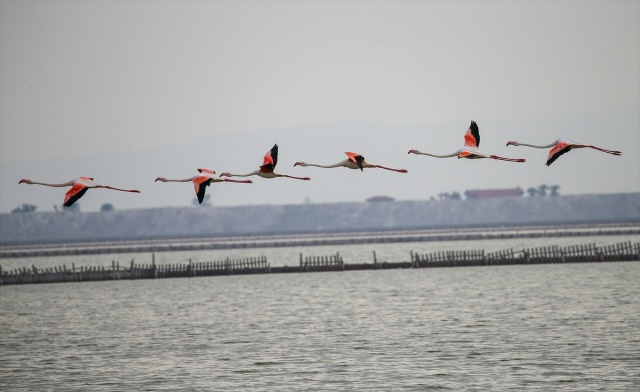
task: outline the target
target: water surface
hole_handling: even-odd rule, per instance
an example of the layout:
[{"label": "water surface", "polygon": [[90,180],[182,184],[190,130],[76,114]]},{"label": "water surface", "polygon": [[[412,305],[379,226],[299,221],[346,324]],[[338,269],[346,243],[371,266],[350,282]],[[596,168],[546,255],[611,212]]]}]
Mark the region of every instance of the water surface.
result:
[{"label": "water surface", "polygon": [[274,390],[362,391],[381,390],[551,390],[556,391],[619,390],[638,391],[640,382],[640,262],[540,265],[231,276],[202,278],[68,283],[0,287],[0,389],[4,391],[137,390],[269,391]]}]

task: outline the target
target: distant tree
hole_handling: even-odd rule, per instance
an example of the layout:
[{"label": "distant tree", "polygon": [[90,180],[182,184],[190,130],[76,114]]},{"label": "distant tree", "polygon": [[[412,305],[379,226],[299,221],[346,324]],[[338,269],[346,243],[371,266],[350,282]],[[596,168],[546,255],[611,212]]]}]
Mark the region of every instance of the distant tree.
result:
[{"label": "distant tree", "polygon": [[456,191],[455,191],[450,194],[450,199],[453,200],[461,200],[461,198],[462,198],[460,193]]},{"label": "distant tree", "polygon": [[26,203],[19,206],[17,207],[10,212],[15,213],[21,213],[34,212],[37,208],[37,206],[30,204],[26,204]]},{"label": "distant tree", "polygon": [[553,185],[549,187],[550,191],[551,191],[550,196],[559,196],[558,188],[559,190],[560,186],[558,185]]},{"label": "distant tree", "polygon": [[197,207],[198,206],[205,207],[209,207],[211,206],[210,195],[208,194],[206,194],[203,200],[202,204],[200,204],[197,198],[197,197],[192,200],[192,204]]},{"label": "distant tree", "polygon": [[445,192],[438,194],[438,198],[441,200],[446,200],[450,199],[450,194]]},{"label": "distant tree", "polygon": [[102,205],[100,211],[103,212],[109,212],[114,210],[115,209],[111,203],[106,203]]},{"label": "distant tree", "polygon": [[531,187],[527,189],[527,193],[529,193],[529,196],[532,197],[533,197],[537,196],[538,192],[537,188]]},{"label": "distant tree", "polygon": [[550,187],[546,186],[548,185],[542,184],[538,187],[538,192],[540,196],[546,196],[547,189]]}]

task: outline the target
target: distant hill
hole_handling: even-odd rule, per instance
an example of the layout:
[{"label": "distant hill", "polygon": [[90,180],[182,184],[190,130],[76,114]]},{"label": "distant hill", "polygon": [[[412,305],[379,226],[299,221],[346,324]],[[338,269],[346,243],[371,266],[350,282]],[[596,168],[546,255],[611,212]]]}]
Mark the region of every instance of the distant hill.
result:
[{"label": "distant hill", "polygon": [[400,201],[318,204],[276,205],[255,205],[236,207],[193,207],[142,209],[101,212],[37,212],[0,214],[0,244],[17,243],[134,239],[255,234],[302,233],[359,230],[378,230],[422,228],[544,224],[568,224],[616,221],[640,221],[640,193],[580,195],[534,197],[513,197],[467,200]]}]

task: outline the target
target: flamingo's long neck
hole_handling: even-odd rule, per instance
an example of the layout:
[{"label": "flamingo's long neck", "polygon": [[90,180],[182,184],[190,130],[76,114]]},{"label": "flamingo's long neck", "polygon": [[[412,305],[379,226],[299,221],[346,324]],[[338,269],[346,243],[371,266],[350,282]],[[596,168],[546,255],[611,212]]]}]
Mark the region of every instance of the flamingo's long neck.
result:
[{"label": "flamingo's long neck", "polygon": [[189,177],[191,178],[181,179],[165,179],[161,181],[165,182],[188,182],[193,181],[195,177]]},{"label": "flamingo's long neck", "polygon": [[247,177],[255,175],[259,175],[260,172],[261,171],[257,170],[250,173],[244,174],[238,174],[228,173],[224,173],[224,176],[229,177]]},{"label": "flamingo's long neck", "polygon": [[324,165],[309,163],[305,163],[305,166],[310,166],[324,168],[333,168],[345,166],[345,161],[342,161],[337,163],[329,165]]},{"label": "flamingo's long neck", "polygon": [[555,141],[547,145],[535,145],[524,143],[520,143],[518,142],[517,146],[527,146],[529,147],[542,149],[554,147],[556,144],[557,146],[558,141]]},{"label": "flamingo's long neck", "polygon": [[31,181],[30,184],[34,184],[47,186],[52,187],[61,187],[72,186],[74,183],[74,181],[70,181],[65,183],[56,184],[46,183]]},{"label": "flamingo's long neck", "polygon": [[428,153],[420,152],[416,152],[416,154],[425,155],[438,158],[446,158],[458,156],[460,153],[460,151],[456,151],[456,152],[449,154],[443,155],[439,155]]}]

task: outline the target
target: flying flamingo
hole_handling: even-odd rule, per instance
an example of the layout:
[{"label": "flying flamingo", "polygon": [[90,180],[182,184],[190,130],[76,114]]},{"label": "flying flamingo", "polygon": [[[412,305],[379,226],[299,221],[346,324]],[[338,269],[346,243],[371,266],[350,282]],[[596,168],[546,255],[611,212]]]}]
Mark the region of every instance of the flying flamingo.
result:
[{"label": "flying flamingo", "polygon": [[551,148],[547,160],[546,165],[549,166],[562,155],[573,149],[580,148],[590,148],[610,154],[619,156],[622,153],[619,151],[609,150],[591,145],[586,145],[574,142],[564,139],[559,139],[549,144],[540,146],[516,142],[517,141],[510,141],[505,145],[524,146],[543,149],[546,148]]},{"label": "flying flamingo", "polygon": [[525,159],[518,159],[506,158],[495,155],[490,155],[480,151],[478,148],[480,143],[480,136],[478,127],[475,121],[471,121],[471,124],[464,137],[465,141],[465,147],[462,148],[453,153],[445,155],[438,155],[422,152],[418,150],[411,150],[407,153],[412,154],[426,155],[438,158],[445,158],[457,156],[459,158],[477,159],[488,158],[499,160],[514,162],[525,162]]},{"label": "flying flamingo", "polygon": [[192,181],[194,186],[197,197],[200,205],[202,204],[205,195],[206,187],[213,183],[218,182],[250,183],[253,181],[249,180],[241,180],[221,179],[213,177],[215,171],[208,169],[204,168],[200,168],[196,169],[202,174],[188,178],[184,179],[169,179],[162,177],[156,178],[155,182],[159,181],[164,182],[187,182]]},{"label": "flying flamingo", "polygon": [[70,207],[84,195],[89,188],[102,188],[126,192],[140,193],[140,190],[130,190],[117,188],[101,184],[97,184],[93,182],[93,178],[83,176],[65,183],[55,184],[36,182],[26,179],[19,180],[19,183],[32,184],[54,187],[62,187],[71,186],[71,188],[65,195],[63,206]]},{"label": "flying flamingo", "polygon": [[310,180],[310,177],[298,177],[276,173],[274,170],[277,164],[278,156],[278,146],[276,143],[264,156],[263,164],[259,168],[254,171],[247,174],[241,174],[221,173],[220,177],[227,176],[225,177],[230,177],[234,176],[239,177],[246,177],[254,175],[269,179],[273,178],[282,177],[291,178],[301,180]]},{"label": "flying flamingo", "polygon": [[305,167],[309,166],[325,168],[345,167],[351,169],[360,169],[362,172],[364,168],[379,168],[398,172],[403,173],[407,173],[407,169],[396,169],[378,165],[368,163],[362,155],[352,152],[345,152],[348,158],[344,160],[334,164],[330,165],[324,165],[314,164],[302,162],[295,162],[294,167],[299,165],[300,166]]}]

